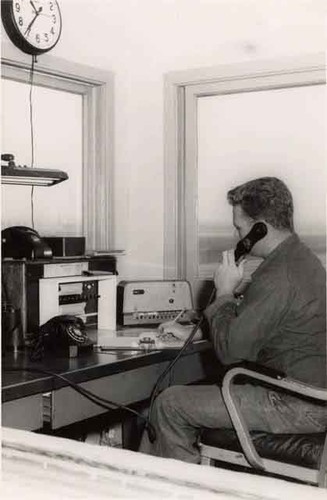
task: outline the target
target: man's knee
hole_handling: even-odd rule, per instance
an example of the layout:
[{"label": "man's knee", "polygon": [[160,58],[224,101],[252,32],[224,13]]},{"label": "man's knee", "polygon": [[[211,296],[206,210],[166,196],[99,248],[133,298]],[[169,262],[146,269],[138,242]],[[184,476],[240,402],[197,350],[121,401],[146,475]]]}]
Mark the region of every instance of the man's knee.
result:
[{"label": "man's knee", "polygon": [[184,390],[184,386],[180,385],[175,385],[177,386],[172,386],[168,388],[161,392],[157,398],[156,397],[154,408],[156,411],[168,413],[175,410],[178,406],[178,404],[181,400],[185,391]]}]

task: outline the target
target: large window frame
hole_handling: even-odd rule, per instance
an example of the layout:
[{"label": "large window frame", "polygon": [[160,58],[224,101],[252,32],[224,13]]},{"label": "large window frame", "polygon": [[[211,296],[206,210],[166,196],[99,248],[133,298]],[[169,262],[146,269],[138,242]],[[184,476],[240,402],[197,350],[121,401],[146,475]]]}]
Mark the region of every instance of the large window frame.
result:
[{"label": "large window frame", "polygon": [[164,196],[165,201],[164,238],[164,278],[171,278],[187,279],[191,282],[196,302],[198,291],[206,280],[198,277],[197,200],[197,113],[198,101],[201,97],[270,89],[322,84],[326,83],[325,55],[318,53],[296,58],[250,62],[239,64],[169,73],[165,77],[164,155],[165,161],[165,173]]},{"label": "large window frame", "polygon": [[[83,122],[82,126],[83,142],[82,166],[83,176],[83,233],[86,239],[86,250],[103,250],[113,247],[113,199],[114,125],[114,78],[113,73],[84,65],[73,63],[69,61],[49,55],[44,55],[39,58],[34,66],[33,83],[37,85],[82,95],[83,109]],[[8,43],[3,43],[2,47],[1,68],[1,77],[19,82],[29,83],[32,60],[30,56],[19,52]]]}]

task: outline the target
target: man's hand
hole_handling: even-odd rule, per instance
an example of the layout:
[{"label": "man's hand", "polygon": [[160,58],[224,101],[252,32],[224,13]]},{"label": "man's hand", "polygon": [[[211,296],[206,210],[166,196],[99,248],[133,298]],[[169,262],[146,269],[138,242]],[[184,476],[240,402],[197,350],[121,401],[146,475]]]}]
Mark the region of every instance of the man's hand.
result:
[{"label": "man's hand", "polygon": [[214,281],[217,292],[216,295],[217,297],[228,294],[233,294],[234,291],[238,286],[242,280],[244,273],[244,260],[242,260],[240,264],[236,266],[234,254],[234,250],[223,251],[223,262],[219,264],[217,269],[214,275]]},{"label": "man's hand", "polygon": [[[172,335],[178,340],[184,341],[187,339],[195,325],[182,325],[174,321],[168,321],[159,325],[158,330],[159,333],[158,338],[164,341],[166,336]],[[193,340],[198,340],[202,338],[202,333],[200,329],[199,329],[195,336]]]}]

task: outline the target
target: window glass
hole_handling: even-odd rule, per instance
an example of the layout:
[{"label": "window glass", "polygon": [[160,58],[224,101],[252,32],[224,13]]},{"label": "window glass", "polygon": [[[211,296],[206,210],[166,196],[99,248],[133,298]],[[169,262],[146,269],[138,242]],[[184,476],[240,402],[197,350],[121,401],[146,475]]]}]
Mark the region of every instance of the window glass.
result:
[{"label": "window glass", "polygon": [[235,245],[235,237],[232,225],[232,211],[226,200],[226,193],[230,188],[255,177],[268,176],[276,176],[285,181],[293,194],[295,209],[295,228],[298,233],[325,263],[326,243],[326,171],[325,166],[326,144],[326,87],[322,85],[307,86],[203,97],[198,99],[198,220],[199,276],[212,276],[213,269],[222,250]]},{"label": "window glass", "polygon": [[[51,187],[34,187],[34,217],[35,229],[42,235],[82,235],[82,154],[83,148],[82,135],[83,97],[78,94],[34,85],[31,93],[33,120],[34,152],[34,167],[59,169],[67,172],[69,176],[68,180]],[[30,110],[30,85],[2,78],[2,153],[14,153],[16,165],[32,166],[32,152]],[[2,185],[2,227],[17,225],[32,226],[31,199],[31,187]]]}]

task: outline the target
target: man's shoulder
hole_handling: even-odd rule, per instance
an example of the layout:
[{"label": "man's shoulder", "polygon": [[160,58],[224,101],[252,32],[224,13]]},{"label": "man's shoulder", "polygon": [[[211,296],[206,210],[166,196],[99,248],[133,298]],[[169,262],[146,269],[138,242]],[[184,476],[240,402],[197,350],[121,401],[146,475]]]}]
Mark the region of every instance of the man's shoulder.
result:
[{"label": "man's shoulder", "polygon": [[285,270],[287,277],[287,279],[291,286],[295,288],[300,288],[310,294],[314,293],[314,291],[321,293],[326,289],[326,270],[320,260],[310,248],[300,240],[297,242],[286,256],[286,261]]},{"label": "man's shoulder", "polygon": [[321,274],[322,277],[326,275],[326,271],[321,261],[318,257],[309,246],[304,243],[301,239],[297,237],[293,241],[285,255],[288,270],[302,271],[302,273],[315,273]]},{"label": "man's shoulder", "polygon": [[277,249],[272,255],[265,259],[254,275],[261,276],[265,281],[269,280],[271,287],[275,283],[278,288],[296,288],[306,286],[310,287],[310,283],[319,288],[326,286],[326,271],[320,260],[308,246],[294,233],[288,240]]}]

